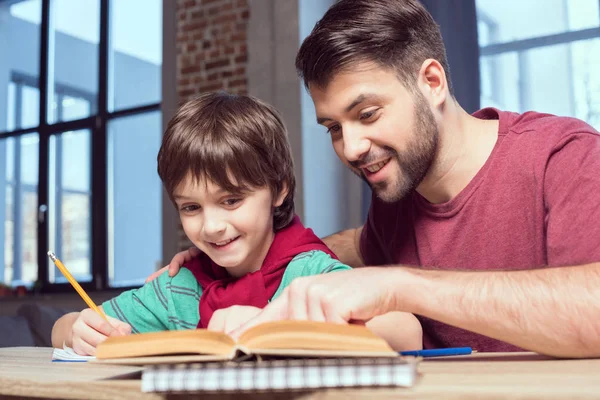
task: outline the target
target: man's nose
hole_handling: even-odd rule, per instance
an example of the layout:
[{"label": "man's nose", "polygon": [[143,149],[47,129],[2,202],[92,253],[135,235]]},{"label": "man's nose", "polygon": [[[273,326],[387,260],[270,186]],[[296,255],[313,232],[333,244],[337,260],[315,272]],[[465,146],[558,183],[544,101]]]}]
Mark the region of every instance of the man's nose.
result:
[{"label": "man's nose", "polygon": [[346,129],[344,132],[343,140],[344,148],[344,154],[346,158],[349,162],[353,162],[361,160],[369,151],[371,144],[369,140],[357,131],[353,131]]}]

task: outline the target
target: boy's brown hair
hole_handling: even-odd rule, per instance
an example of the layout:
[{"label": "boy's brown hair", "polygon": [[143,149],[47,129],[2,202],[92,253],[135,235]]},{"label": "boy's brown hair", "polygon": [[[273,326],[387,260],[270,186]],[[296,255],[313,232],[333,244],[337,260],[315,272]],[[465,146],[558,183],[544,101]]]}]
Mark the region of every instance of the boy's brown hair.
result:
[{"label": "boy's brown hair", "polygon": [[291,152],[286,129],[278,112],[271,106],[251,96],[237,95],[224,92],[213,92],[204,94],[183,104],[170,121],[164,135],[158,157],[158,173],[172,201],[174,191],[189,175],[197,183],[205,179],[232,193],[241,193],[249,189],[268,186],[275,197],[286,187],[288,192],[282,204],[274,210],[274,229],[279,230],[288,225],[294,216],[294,203],[295,181]]}]

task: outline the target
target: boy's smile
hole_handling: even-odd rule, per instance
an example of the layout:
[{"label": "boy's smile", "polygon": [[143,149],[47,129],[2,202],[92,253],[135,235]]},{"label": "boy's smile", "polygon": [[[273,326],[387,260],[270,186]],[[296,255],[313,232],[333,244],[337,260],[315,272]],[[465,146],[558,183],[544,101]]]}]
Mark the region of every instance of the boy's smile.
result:
[{"label": "boy's smile", "polygon": [[173,194],[180,216],[183,228],[188,238],[217,264],[227,269],[230,275],[237,277],[259,270],[274,239],[273,218],[273,208],[281,204],[285,195],[280,195],[278,199],[274,199],[270,188],[256,188],[240,193],[229,193],[212,182],[204,180],[197,182],[187,177]]},{"label": "boy's smile", "polygon": [[236,237],[219,242],[215,243],[210,243],[217,249],[222,249],[229,246],[231,244],[241,236],[238,236]]}]

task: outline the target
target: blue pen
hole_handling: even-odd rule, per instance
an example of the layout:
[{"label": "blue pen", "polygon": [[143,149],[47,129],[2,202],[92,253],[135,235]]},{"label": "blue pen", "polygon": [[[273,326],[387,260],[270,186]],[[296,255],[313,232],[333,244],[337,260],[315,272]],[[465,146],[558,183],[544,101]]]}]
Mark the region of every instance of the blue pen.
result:
[{"label": "blue pen", "polygon": [[419,350],[407,351],[403,351],[399,352],[400,355],[407,356],[431,357],[448,356],[463,355],[467,355],[472,354],[472,347],[459,347],[457,348],[449,348],[431,349]]}]

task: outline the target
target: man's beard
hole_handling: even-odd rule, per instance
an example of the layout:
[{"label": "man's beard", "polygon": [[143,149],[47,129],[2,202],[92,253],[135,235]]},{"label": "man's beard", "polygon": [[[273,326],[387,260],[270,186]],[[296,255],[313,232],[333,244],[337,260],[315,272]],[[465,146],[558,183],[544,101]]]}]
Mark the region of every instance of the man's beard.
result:
[{"label": "man's beard", "polygon": [[[389,147],[384,147],[382,152],[373,155],[369,154],[364,160],[351,162],[353,172],[366,181],[376,195],[382,200],[389,203],[399,201],[415,190],[425,177],[433,162],[437,151],[439,136],[439,132],[432,112],[429,108],[424,97],[420,92],[415,95],[415,105],[414,118],[415,124],[413,128],[412,137],[405,150],[400,153]],[[397,164],[397,172],[388,180],[372,184],[365,176],[359,165],[364,165],[376,160],[386,159],[387,158],[395,159]]]}]

